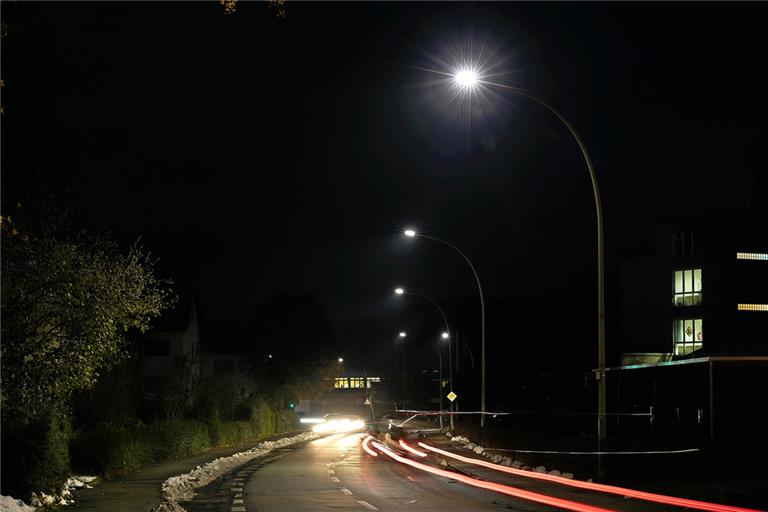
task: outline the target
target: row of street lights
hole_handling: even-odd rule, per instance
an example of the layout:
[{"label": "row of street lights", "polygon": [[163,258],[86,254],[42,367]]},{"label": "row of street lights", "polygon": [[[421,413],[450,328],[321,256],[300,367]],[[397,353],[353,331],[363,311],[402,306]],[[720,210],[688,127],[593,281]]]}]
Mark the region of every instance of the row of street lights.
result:
[{"label": "row of street lights", "polygon": [[[586,164],[592,186],[596,211],[597,241],[597,265],[598,367],[596,376],[598,383],[598,443],[606,438],[605,326],[604,237],[603,207],[595,170],[588,152],[581,138],[573,127],[560,112],[544,101],[527,90],[486,80],[478,69],[464,65],[449,72],[426,70],[444,76],[451,81],[458,90],[461,98],[470,101],[472,96],[478,95],[483,87],[490,86],[497,87],[536,102],[556,117],[567,129],[577,144]],[[481,284],[476,269],[465,253],[452,244],[433,236],[418,232],[411,228],[403,230],[405,237],[427,239],[449,247],[460,254],[472,271],[478,288],[481,310],[481,426],[485,426],[486,406],[486,336],[485,303]]]}]

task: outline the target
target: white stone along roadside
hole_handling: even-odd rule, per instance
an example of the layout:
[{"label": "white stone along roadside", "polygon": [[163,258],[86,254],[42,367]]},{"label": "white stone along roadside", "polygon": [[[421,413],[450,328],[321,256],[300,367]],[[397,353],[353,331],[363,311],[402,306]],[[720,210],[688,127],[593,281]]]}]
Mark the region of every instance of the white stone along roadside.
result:
[{"label": "white stone along roadside", "polygon": [[230,456],[218,458],[187,473],[169,478],[163,482],[161,489],[163,503],[155,508],[155,512],[183,512],[184,508],[176,502],[191,499],[194,495],[194,490],[210,483],[235,468],[252,460],[264,456],[274,449],[319,438],[319,434],[312,432],[306,432],[295,436],[283,438],[273,441],[265,441],[246,451],[240,452]]}]

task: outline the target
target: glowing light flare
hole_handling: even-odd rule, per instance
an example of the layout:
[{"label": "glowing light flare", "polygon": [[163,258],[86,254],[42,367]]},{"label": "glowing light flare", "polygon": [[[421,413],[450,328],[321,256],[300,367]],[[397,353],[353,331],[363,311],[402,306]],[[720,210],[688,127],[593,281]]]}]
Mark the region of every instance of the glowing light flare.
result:
[{"label": "glowing light flare", "polygon": [[382,444],[374,441],[373,446],[383,453],[398,462],[429,473],[466,484],[471,486],[493,491],[518,498],[577,512],[617,512],[613,510],[590,505],[545,495],[497,483],[479,480],[457,473],[433,467],[401,456]]},{"label": "glowing light flare", "polygon": [[416,234],[415,230],[411,229],[405,229],[403,233],[405,236],[410,237],[412,238],[416,236]]},{"label": "glowing light flare", "polygon": [[448,332],[445,332],[441,333],[441,338],[444,339],[448,339],[450,335],[449,334]]},{"label": "glowing light flare", "polygon": [[306,417],[300,419],[300,423],[303,424],[320,424],[325,422],[325,419],[323,418]]},{"label": "glowing light flare", "polygon": [[573,487],[630,497],[642,500],[714,512],[760,512],[758,510],[706,502],[651,493],[620,487],[568,479],[563,477],[513,468],[492,463],[469,457],[466,457],[419,442],[419,446],[427,450],[468,463],[477,465],[515,475],[557,483]]},{"label": "glowing light flare", "polygon": [[475,70],[469,69],[457,71],[454,76],[454,81],[461,87],[465,89],[471,89],[477,86],[479,79],[479,74]]},{"label": "glowing light flare", "polygon": [[399,439],[399,444],[403,449],[412,454],[423,458],[427,457],[427,453],[422,452],[418,450],[417,450],[406,443],[401,439],[400,441]]},{"label": "glowing light flare", "polygon": [[361,420],[352,420],[345,418],[340,420],[334,420],[326,421],[320,424],[315,425],[312,430],[317,433],[341,433],[350,432],[364,428],[366,424]]},{"label": "glowing light flare", "polygon": [[364,451],[373,457],[377,457],[378,454],[369,446],[370,443],[373,438],[369,436],[365,437],[362,443],[362,447]]},{"label": "glowing light flare", "polygon": [[397,287],[399,288],[395,288],[394,293],[397,295],[403,295],[405,292],[403,288],[401,287]]},{"label": "glowing light flare", "polygon": [[399,332],[399,337],[401,338],[405,338],[407,335],[407,333],[403,331]]}]

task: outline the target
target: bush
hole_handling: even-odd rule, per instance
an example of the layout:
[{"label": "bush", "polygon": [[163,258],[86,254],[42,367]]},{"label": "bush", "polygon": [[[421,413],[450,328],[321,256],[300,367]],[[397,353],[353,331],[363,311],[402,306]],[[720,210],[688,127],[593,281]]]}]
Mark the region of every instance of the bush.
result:
[{"label": "bush", "polygon": [[57,493],[70,474],[68,445],[69,423],[66,414],[53,409],[49,411],[49,417],[20,422],[3,418],[2,433],[2,485],[3,493],[28,498],[31,492]]},{"label": "bush", "polygon": [[97,428],[79,431],[73,438],[70,445],[73,468],[78,472],[101,474],[107,479],[134,471],[147,464],[193,455],[217,446],[230,446],[273,435],[285,424],[290,427],[295,421],[296,415],[290,411],[276,411],[266,400],[260,399],[254,402],[250,421],[223,421],[216,407],[208,408],[205,422],[192,420],[159,422],[147,425],[135,420],[124,424],[104,423]]}]

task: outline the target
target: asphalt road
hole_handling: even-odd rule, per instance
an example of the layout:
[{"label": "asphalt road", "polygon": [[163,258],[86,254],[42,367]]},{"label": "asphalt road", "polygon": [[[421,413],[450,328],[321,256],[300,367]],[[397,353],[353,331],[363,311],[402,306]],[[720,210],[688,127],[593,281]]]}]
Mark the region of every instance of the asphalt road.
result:
[{"label": "asphalt road", "polygon": [[[472,487],[452,479],[433,475],[399,463],[381,454],[373,459],[360,448],[361,434],[336,434],[310,442],[300,447],[276,450],[267,457],[250,463],[201,490],[193,501],[181,504],[190,512],[267,512],[343,510],[358,511],[371,510],[394,511],[514,511],[527,512],[558,511],[562,509]],[[574,489],[564,489],[560,486],[516,477],[514,484],[526,490],[591,504],[611,510],[660,512],[683,509]]]}]

